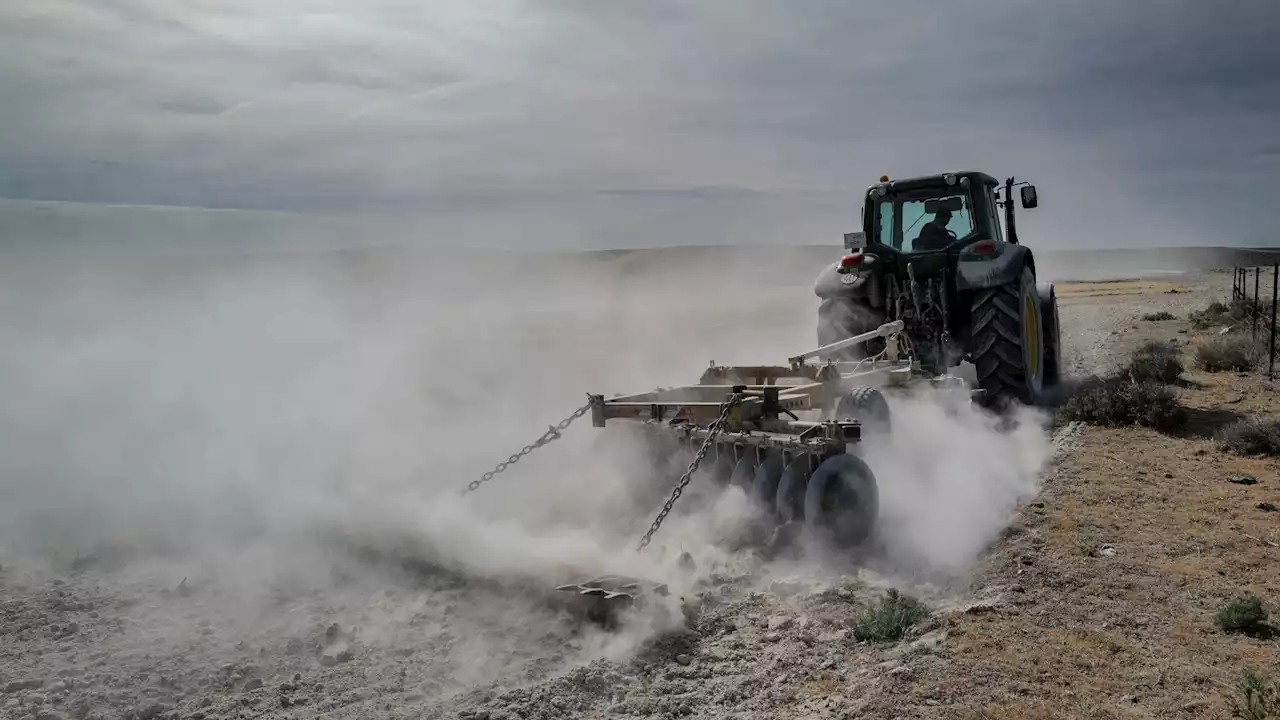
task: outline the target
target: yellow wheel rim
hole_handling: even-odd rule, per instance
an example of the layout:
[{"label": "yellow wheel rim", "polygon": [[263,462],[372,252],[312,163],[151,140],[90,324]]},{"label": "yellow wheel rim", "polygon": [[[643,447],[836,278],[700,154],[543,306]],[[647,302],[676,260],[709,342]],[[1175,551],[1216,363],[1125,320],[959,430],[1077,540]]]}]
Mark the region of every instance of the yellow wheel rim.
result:
[{"label": "yellow wheel rim", "polygon": [[1024,299],[1024,347],[1027,353],[1027,365],[1028,381],[1038,377],[1040,358],[1039,337],[1038,326],[1039,318],[1036,310],[1034,298],[1027,294]]}]

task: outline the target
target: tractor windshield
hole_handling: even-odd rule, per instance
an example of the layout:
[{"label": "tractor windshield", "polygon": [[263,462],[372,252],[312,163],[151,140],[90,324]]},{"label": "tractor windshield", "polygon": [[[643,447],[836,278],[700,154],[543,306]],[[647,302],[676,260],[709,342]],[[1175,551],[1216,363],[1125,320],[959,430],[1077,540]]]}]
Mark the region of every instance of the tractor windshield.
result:
[{"label": "tractor windshield", "polygon": [[975,230],[971,199],[967,190],[946,188],[908,192],[882,197],[877,204],[879,242],[905,253],[926,252],[944,249],[972,234]]}]

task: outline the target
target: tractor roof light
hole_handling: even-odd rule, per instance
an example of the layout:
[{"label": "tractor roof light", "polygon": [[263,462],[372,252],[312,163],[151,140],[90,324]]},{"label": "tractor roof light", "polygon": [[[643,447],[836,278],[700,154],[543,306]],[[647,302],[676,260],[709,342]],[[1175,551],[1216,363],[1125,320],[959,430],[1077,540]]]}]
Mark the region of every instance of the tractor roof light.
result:
[{"label": "tractor roof light", "polygon": [[953,174],[947,174],[944,179],[948,186],[954,186],[956,183],[956,176]]}]

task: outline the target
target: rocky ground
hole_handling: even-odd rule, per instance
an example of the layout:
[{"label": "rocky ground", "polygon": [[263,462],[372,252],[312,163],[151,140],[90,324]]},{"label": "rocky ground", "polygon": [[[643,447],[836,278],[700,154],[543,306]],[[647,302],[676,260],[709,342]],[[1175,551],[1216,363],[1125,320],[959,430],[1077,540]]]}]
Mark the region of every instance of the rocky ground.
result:
[{"label": "rocky ground", "polygon": [[[653,618],[641,613],[615,634],[580,623],[533,585],[478,581],[436,569],[334,548],[325,582],[278,582],[252,593],[215,582],[216,573],[189,573],[180,559],[87,556],[0,568],[0,716],[17,719],[300,718],[606,718],[1228,717],[1227,690],[1242,667],[1280,662],[1274,641],[1216,635],[1210,619],[1218,601],[1249,586],[1277,598],[1277,514],[1255,509],[1262,502],[1280,503],[1275,462],[1223,456],[1204,436],[1172,437],[1141,430],[1104,430],[1071,424],[1058,428],[1042,491],[1024,507],[968,582],[892,572],[809,572],[804,566],[771,565],[755,557],[708,574],[683,604],[687,627],[661,633],[637,624]],[[1151,337],[1189,342],[1195,331],[1181,320],[1165,324],[1142,322],[1141,315],[1165,309],[1180,319],[1230,290],[1226,274],[1145,281],[1059,285],[1065,358],[1074,374],[1107,371],[1127,349]],[[1238,412],[1275,413],[1269,386],[1255,376],[1194,376],[1185,401],[1208,409],[1233,401]],[[924,604],[902,640],[874,641],[860,622],[895,588]],[[1229,484],[1238,473],[1257,477],[1254,487]],[[231,561],[253,565],[253,555]]]}]

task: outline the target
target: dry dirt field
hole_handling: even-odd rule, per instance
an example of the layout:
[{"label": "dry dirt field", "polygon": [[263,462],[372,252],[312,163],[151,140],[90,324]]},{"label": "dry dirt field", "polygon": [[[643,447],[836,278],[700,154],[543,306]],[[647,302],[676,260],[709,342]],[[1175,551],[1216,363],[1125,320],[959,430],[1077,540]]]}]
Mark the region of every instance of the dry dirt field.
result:
[{"label": "dry dirt field", "polygon": [[[42,563],[23,556],[0,567],[0,717],[21,720],[454,718],[481,720],[588,718],[1230,718],[1246,668],[1280,672],[1280,642],[1267,631],[1224,633],[1214,619],[1224,603],[1252,592],[1274,615],[1280,612],[1280,470],[1275,459],[1243,457],[1219,449],[1214,432],[1239,416],[1280,417],[1275,387],[1257,372],[1206,373],[1193,367],[1194,344],[1218,337],[1219,326],[1197,327],[1188,315],[1230,295],[1230,274],[1210,273],[1108,282],[1059,282],[1065,363],[1074,376],[1111,373],[1147,340],[1176,342],[1187,369],[1174,387],[1191,420],[1178,432],[1059,423],[1052,436],[1032,422],[1006,438],[951,424],[919,429],[951,455],[899,458],[890,475],[931,474],[932,484],[883,492],[898,528],[888,540],[894,556],[867,567],[780,561],[716,549],[706,538],[724,507],[674,517],[657,546],[695,555],[697,575],[679,588],[689,622],[683,629],[640,616],[620,634],[603,633],[566,616],[540,594],[554,560],[615,558],[596,538],[616,524],[624,545],[650,518],[613,519],[631,495],[582,499],[583,477],[559,477],[559,460],[530,460],[518,467],[561,489],[536,537],[500,516],[551,498],[532,481],[502,478],[510,498],[482,523],[439,499],[414,509],[410,494],[375,494],[366,485],[269,483],[254,477],[243,508],[257,503],[253,522],[215,514],[216,534],[181,501],[192,493],[197,505],[229,502],[193,484],[160,501],[151,495],[102,496],[94,510],[123,519],[110,532],[147,542],[147,552],[107,547],[42,550]],[[518,326],[488,328],[550,384],[555,365],[542,366],[538,348],[551,339],[603,357],[632,338],[614,317],[642,311],[623,302],[603,309],[574,297],[562,306],[530,304]],[[668,343],[721,345],[759,312],[730,295],[723,305],[674,299],[664,308],[691,323]],[[429,463],[453,484],[498,454],[488,445]],[[892,589],[924,604],[903,604],[905,635],[878,636],[875,613]],[[36,529],[76,533],[53,503],[24,519]],[[513,409],[496,431],[525,436],[546,413]],[[355,449],[417,463],[412,434],[405,441]],[[785,287],[767,313],[811,313],[803,295]],[[484,386],[428,385],[427,389],[452,403]],[[13,482],[6,491],[17,504],[47,500],[38,489]],[[606,368],[590,387],[626,379],[635,367]],[[533,389],[527,401],[545,411],[558,387]],[[361,370],[397,374],[372,355],[356,355]],[[389,382],[356,388],[351,395],[403,392]],[[569,522],[585,512],[601,516],[589,535]],[[813,332],[804,325],[780,346],[806,347]],[[455,339],[485,347],[486,337],[454,326]],[[1027,445],[992,459],[991,442]],[[305,327],[326,350],[331,327]],[[706,360],[696,357],[669,374],[687,375]],[[437,444],[465,442],[442,426]],[[507,364],[481,365],[500,382]],[[210,366],[208,382],[216,386],[226,366]],[[409,313],[385,337],[419,321]],[[908,406],[908,423],[933,417]],[[216,356],[221,343],[195,347]],[[360,526],[361,538],[334,530]],[[578,312],[567,326],[555,313]],[[324,469],[294,460],[289,468]],[[1143,320],[1163,310],[1173,319]]]},{"label": "dry dirt field", "polygon": [[[1262,373],[1207,373],[1193,368],[1193,343],[1217,337],[1220,326],[1197,330],[1187,315],[1230,292],[1229,276],[1204,278],[1067,285],[1060,290],[1063,314],[1077,322],[1105,311],[1118,325],[1097,352],[1119,358],[1148,340],[1177,342],[1188,370],[1177,393],[1192,415],[1186,431],[1172,435],[1141,428],[1084,428],[1075,445],[1047,475],[1042,493],[1022,510],[986,563],[979,592],[986,600],[977,611],[947,617],[946,664],[923,671],[898,684],[877,709],[886,716],[1000,718],[1231,718],[1238,683],[1245,668],[1280,668],[1280,645],[1273,638],[1224,633],[1215,626],[1215,615],[1223,604],[1252,591],[1274,611],[1280,595],[1280,472],[1276,459],[1239,457],[1217,447],[1213,431],[1242,416],[1280,417],[1280,398]],[[1143,322],[1142,314],[1168,311],[1175,319]],[[1254,477],[1257,484],[1243,485],[1231,481],[1242,476]]]}]

